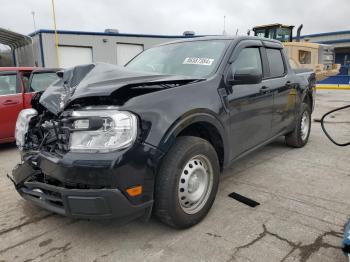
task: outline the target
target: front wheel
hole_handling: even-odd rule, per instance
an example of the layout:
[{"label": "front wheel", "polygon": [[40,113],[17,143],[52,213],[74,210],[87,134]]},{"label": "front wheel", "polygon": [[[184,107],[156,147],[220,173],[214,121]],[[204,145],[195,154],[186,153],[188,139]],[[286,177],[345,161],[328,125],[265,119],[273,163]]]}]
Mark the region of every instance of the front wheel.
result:
[{"label": "front wheel", "polygon": [[304,146],[308,141],[310,135],[311,127],[311,110],[309,105],[305,103],[302,103],[301,108],[301,110],[298,119],[297,118],[295,129],[290,133],[285,136],[286,144],[292,147],[300,148]]},{"label": "front wheel", "polygon": [[217,154],[212,145],[205,140],[197,137],[185,136],[177,138],[175,144],[170,150],[163,160],[158,173],[156,181],[155,194],[155,214],[162,222],[176,228],[187,228],[200,222],[206,215],[209,211],[215,199],[218,187],[220,169]]}]

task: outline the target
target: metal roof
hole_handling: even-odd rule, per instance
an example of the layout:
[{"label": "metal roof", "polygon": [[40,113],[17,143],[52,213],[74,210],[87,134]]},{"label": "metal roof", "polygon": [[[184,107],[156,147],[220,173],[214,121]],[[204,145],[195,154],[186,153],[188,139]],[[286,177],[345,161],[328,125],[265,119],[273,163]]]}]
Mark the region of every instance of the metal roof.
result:
[{"label": "metal roof", "polygon": [[8,30],[1,28],[0,29],[0,43],[11,47],[11,49],[13,49],[27,45],[32,44],[32,38],[28,36],[24,35]]},{"label": "metal roof", "polygon": [[350,30],[343,30],[341,31],[337,31],[321,33],[311,34],[309,34],[301,36],[301,38],[315,37],[330,36],[337,35],[350,34]]},{"label": "metal roof", "polygon": [[[202,36],[204,35],[183,36],[185,35],[163,35],[147,34],[143,34],[123,33],[111,33],[99,32],[79,31],[61,30],[57,30],[58,35],[59,34],[76,35],[87,35],[108,36],[116,36],[135,37],[139,37],[160,38],[193,38]],[[29,36],[33,37],[33,36],[44,33],[49,34],[53,34],[56,32],[53,30],[45,29],[41,29],[29,34]]]},{"label": "metal roof", "polygon": [[315,43],[326,44],[337,44],[346,43],[350,43],[350,38],[348,38],[346,39],[330,40],[324,41],[322,40],[314,41]]}]

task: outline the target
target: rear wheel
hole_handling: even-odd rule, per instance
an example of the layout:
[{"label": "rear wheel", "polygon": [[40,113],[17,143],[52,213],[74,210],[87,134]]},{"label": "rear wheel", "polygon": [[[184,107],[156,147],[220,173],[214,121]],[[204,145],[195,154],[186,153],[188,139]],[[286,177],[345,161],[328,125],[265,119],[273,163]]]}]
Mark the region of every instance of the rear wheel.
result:
[{"label": "rear wheel", "polygon": [[295,128],[292,132],[285,136],[286,144],[292,147],[294,147],[299,148],[305,146],[308,141],[311,129],[311,110],[309,105],[305,103],[302,103],[301,108],[300,114],[296,122],[296,124]]},{"label": "rear wheel", "polygon": [[215,150],[209,142],[197,137],[186,136],[179,137],[173,146],[163,160],[157,176],[155,192],[155,214],[162,222],[177,228],[186,228],[195,225],[203,219],[209,211],[215,199],[219,181],[219,173],[220,171],[218,158]]}]

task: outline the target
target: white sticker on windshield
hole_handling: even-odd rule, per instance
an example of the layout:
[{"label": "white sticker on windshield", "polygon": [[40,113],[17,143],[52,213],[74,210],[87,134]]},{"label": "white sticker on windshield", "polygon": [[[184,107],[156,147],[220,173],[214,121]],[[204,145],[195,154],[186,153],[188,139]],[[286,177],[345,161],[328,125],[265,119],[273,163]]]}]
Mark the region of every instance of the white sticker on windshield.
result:
[{"label": "white sticker on windshield", "polygon": [[208,66],[212,65],[212,64],[214,61],[214,59],[208,58],[200,58],[192,57],[188,57],[184,60],[183,64],[202,65],[204,65]]}]

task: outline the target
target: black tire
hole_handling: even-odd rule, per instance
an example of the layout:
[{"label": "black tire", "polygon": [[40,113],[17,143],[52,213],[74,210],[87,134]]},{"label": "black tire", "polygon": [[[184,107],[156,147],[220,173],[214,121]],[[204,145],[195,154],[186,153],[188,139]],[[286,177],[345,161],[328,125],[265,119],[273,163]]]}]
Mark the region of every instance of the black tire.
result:
[{"label": "black tire", "polygon": [[[310,135],[311,127],[311,109],[309,105],[305,103],[302,103],[300,113],[297,119],[296,124],[296,125],[293,131],[285,136],[285,140],[287,145],[292,147],[299,148],[300,148],[306,145],[308,141]],[[305,114],[306,114],[307,119],[308,123],[308,128],[307,132],[303,132],[302,129],[302,121]]]},{"label": "black tire", "polygon": [[[211,144],[201,138],[189,136],[177,137],[175,144],[169,151],[162,161],[157,175],[155,187],[155,202],[154,209],[156,217],[162,222],[174,228],[188,228],[200,222],[208,213],[215,199],[218,188],[220,169],[217,153]],[[212,183],[207,188],[211,187],[211,191],[206,193],[206,201],[202,201],[198,211],[192,214],[185,213],[184,206],[180,202],[181,195],[191,191],[188,190],[184,193],[179,193],[183,186],[179,183],[184,183],[183,178],[185,172],[189,165],[197,156],[204,156],[206,160],[210,161],[212,173],[211,179]],[[202,163],[196,161],[197,166],[193,166],[193,171],[197,168],[201,168]],[[192,177],[190,172],[189,177]]]}]

